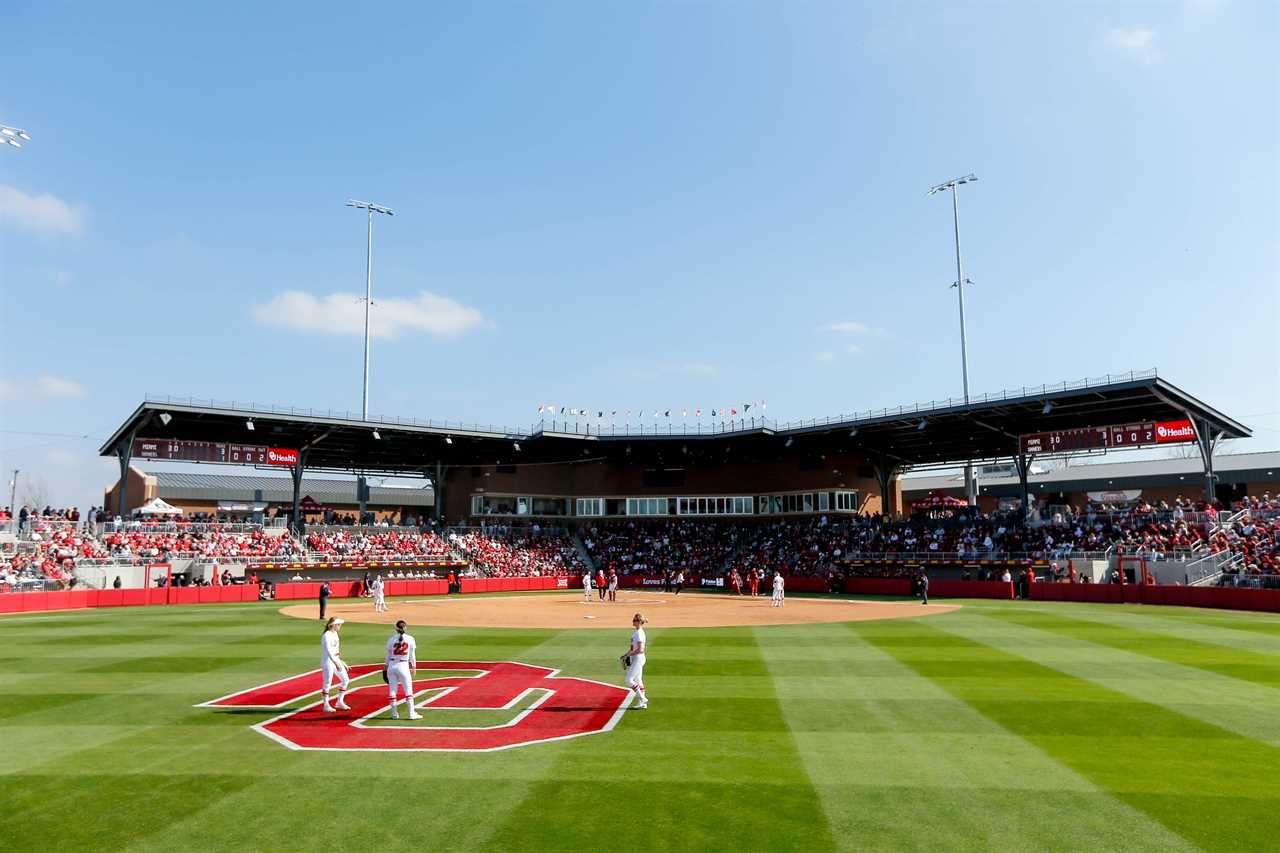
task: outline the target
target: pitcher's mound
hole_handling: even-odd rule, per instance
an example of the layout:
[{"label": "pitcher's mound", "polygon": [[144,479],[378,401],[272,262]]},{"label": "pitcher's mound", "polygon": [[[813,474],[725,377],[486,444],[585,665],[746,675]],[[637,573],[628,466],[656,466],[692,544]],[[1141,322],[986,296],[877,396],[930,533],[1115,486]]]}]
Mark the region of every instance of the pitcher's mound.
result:
[{"label": "pitcher's mound", "polygon": [[[577,629],[629,629],[634,612],[643,612],[653,627],[717,627],[802,624],[916,617],[958,610],[959,605],[906,602],[876,602],[845,599],[789,598],[784,607],[773,608],[768,597],[755,598],[701,593],[677,595],[645,590],[618,591],[617,601],[585,603],[581,593],[538,593],[525,596],[476,597],[458,596],[388,601],[388,611],[377,614],[368,600],[330,604],[326,612],[349,621],[391,624],[402,618],[414,626]],[[298,618],[315,619],[319,610],[315,603],[284,606],[280,613]]]}]

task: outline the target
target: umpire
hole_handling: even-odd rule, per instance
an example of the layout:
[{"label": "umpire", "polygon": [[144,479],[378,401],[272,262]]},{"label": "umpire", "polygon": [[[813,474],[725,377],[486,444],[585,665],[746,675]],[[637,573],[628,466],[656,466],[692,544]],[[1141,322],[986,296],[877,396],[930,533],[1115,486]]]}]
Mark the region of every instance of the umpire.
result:
[{"label": "umpire", "polygon": [[926,572],[921,570],[918,581],[920,592],[922,599],[922,604],[927,605],[928,603],[928,595],[929,579]]},{"label": "umpire", "polygon": [[330,594],[330,588],[328,582],[322,582],[319,591],[318,599],[319,603],[319,618],[323,621],[325,618],[326,610],[328,598]]}]

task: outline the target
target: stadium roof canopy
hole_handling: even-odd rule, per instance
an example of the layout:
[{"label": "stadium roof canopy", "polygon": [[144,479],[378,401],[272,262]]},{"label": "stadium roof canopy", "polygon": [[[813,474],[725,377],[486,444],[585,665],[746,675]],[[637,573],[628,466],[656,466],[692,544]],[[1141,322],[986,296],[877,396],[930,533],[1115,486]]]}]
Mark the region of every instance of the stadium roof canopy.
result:
[{"label": "stadium roof canopy", "polygon": [[[251,500],[277,503],[292,500],[291,477],[201,473],[192,471],[159,471],[148,476],[155,477],[158,497],[170,501],[238,501]],[[356,480],[340,480],[303,478],[300,490],[319,504],[355,505],[358,501]],[[368,503],[373,506],[430,506],[434,503],[431,487],[407,488],[373,486],[369,488]]]},{"label": "stadium roof canopy", "polygon": [[606,460],[669,466],[707,464],[731,458],[738,462],[814,457],[827,452],[861,453],[901,469],[1005,459],[1018,455],[1018,436],[1031,433],[1189,418],[1214,438],[1243,438],[1251,430],[1149,371],[1060,384],[1018,388],[972,398],[969,403],[953,399],[788,423],[744,415],[712,424],[674,424],[670,418],[643,425],[610,425],[603,419],[581,416],[576,420],[545,420],[525,429],[403,418],[362,418],[352,413],[149,396],[100,447],[100,454],[123,456],[136,438],[255,445],[302,450],[305,469],[430,476],[438,466],[555,464]]}]

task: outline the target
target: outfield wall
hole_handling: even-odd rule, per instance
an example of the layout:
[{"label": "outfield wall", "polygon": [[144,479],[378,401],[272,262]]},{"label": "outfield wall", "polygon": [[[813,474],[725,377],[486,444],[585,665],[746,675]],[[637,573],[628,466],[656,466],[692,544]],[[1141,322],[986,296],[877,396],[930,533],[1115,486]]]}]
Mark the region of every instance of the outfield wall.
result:
[{"label": "outfield wall", "polygon": [[[1030,585],[1031,600],[1183,606],[1280,613],[1280,590],[1117,584],[1078,584],[1037,582]],[[246,584],[226,586],[54,591],[0,594],[0,614],[105,607],[257,602],[259,586]],[[539,577],[531,578],[461,578],[462,593],[529,591],[581,588],[580,578]],[[929,591],[932,598],[963,598],[1014,599],[1014,584],[995,581],[941,581],[931,581]],[[911,581],[907,578],[849,578],[845,583],[844,592],[859,595],[911,596]],[[386,596],[444,595],[448,592],[446,579],[385,581]],[[279,583],[276,587],[276,601],[318,601],[320,582]],[[828,592],[824,578],[794,577],[786,582],[790,592]],[[330,583],[331,599],[360,597],[362,583],[356,581]],[[628,577],[626,586],[642,586],[640,578]],[[694,590],[700,586],[696,578],[685,587]],[[761,594],[768,594],[767,584],[761,584]]]}]

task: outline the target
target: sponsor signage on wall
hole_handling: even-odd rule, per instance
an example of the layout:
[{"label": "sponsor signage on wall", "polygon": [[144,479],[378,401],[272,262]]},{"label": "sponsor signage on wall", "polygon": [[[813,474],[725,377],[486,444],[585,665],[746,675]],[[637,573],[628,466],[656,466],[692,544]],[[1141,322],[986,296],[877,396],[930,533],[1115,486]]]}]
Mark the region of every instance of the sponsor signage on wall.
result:
[{"label": "sponsor signage on wall", "polygon": [[297,464],[298,458],[298,451],[293,449],[279,448],[268,448],[266,456],[266,463],[272,465],[279,465],[292,466]]},{"label": "sponsor signage on wall", "polygon": [[1161,422],[1156,424],[1156,441],[1161,444],[1165,443],[1186,442],[1195,441],[1196,437],[1194,429],[1190,421],[1185,420]]}]

